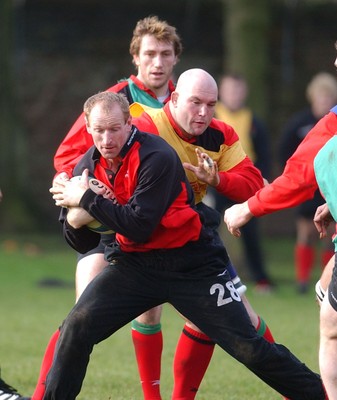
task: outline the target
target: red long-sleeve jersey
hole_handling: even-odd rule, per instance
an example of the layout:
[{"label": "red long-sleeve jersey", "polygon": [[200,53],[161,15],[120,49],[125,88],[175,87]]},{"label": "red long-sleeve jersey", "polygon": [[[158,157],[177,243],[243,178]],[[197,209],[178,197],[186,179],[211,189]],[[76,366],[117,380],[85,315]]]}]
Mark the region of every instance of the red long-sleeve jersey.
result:
[{"label": "red long-sleeve jersey", "polygon": [[318,152],[331,137],[337,134],[337,105],[332,110],[315,125],[307,135],[287,162],[283,173],[270,184],[261,189],[252,197],[248,201],[248,205],[251,212],[254,216],[260,216],[284,209],[296,206],[313,197],[315,191],[318,187],[315,176],[313,160]]},{"label": "red long-sleeve jersey", "polygon": [[[111,173],[105,160],[94,146],[87,151],[74,170],[76,175],[80,174],[87,167],[92,175],[107,185],[113,190],[117,203],[98,195],[88,188],[81,200],[80,206],[89,212],[95,219],[116,232],[116,238],[123,251],[130,252],[144,252],[156,249],[178,248],[189,242],[198,240],[201,234],[202,226],[199,215],[194,206],[194,198],[192,189],[188,183],[184,170],[176,153],[166,142],[157,136],[138,131],[137,127],[133,127],[130,137],[120,152],[121,164],[115,175]],[[98,245],[100,234],[89,230],[85,227],[78,229],[71,228],[70,224],[64,223],[64,234],[67,241],[74,249],[84,253]]]}]

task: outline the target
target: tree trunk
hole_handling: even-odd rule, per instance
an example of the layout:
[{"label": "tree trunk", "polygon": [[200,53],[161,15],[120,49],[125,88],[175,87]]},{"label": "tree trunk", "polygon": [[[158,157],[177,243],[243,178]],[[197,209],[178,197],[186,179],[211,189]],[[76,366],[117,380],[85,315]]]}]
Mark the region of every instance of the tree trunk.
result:
[{"label": "tree trunk", "polygon": [[224,8],[224,61],[223,63],[225,71],[235,72],[243,74],[247,79],[250,89],[249,105],[262,117],[266,117],[268,104],[266,88],[268,83],[268,54],[270,19],[270,0],[222,0]]}]

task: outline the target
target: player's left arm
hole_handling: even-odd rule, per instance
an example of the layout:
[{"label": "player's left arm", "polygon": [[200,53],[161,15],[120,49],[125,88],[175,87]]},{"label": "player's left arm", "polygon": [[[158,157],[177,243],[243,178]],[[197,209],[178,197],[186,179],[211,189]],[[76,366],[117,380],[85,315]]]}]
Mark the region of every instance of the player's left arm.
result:
[{"label": "player's left arm", "polygon": [[215,120],[212,127],[223,134],[223,142],[220,146],[219,151],[219,155],[217,159],[217,165],[219,177],[219,183],[215,187],[218,192],[234,202],[241,202],[245,201],[263,187],[264,183],[262,175],[259,169],[255,167],[252,161],[244,151],[237,134],[233,128],[223,122]]},{"label": "player's left arm", "polygon": [[163,216],[174,201],[182,191],[182,181],[186,178],[179,159],[174,150],[165,143],[166,150],[162,151],[152,151],[142,160],[137,172],[137,181],[134,190],[126,204],[116,204],[88,190],[84,194],[80,201],[79,205],[89,212],[94,218],[109,228],[133,241],[141,243],[147,241],[157,227]]}]

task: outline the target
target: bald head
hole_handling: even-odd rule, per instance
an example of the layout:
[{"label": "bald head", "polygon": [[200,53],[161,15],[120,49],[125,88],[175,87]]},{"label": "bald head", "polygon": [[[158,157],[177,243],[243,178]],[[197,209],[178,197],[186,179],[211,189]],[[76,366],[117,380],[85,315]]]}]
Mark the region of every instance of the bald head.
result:
[{"label": "bald head", "polygon": [[176,90],[171,94],[170,110],[174,120],[181,129],[183,134],[188,138],[201,135],[206,129],[213,118],[215,106],[218,96],[218,88],[215,80],[210,74],[203,70],[198,68],[188,70],[181,74],[177,83]]},{"label": "bald head", "polygon": [[189,93],[193,93],[196,91],[202,91],[217,98],[218,92],[217,84],[215,80],[209,73],[202,69],[194,68],[195,69],[190,69],[184,72],[179,76],[176,87],[176,91],[180,93],[182,91],[188,91]]}]

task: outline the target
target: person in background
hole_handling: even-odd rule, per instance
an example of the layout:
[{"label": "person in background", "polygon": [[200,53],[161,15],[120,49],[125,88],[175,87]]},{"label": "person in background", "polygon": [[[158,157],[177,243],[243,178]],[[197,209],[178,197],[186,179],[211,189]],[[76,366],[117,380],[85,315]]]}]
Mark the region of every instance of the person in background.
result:
[{"label": "person in background", "polygon": [[[283,167],[308,133],[313,127],[337,102],[337,79],[332,75],[325,72],[320,72],[314,76],[307,86],[306,92],[306,96],[310,106],[294,114],[286,124],[282,132],[280,143],[280,157]],[[294,252],[295,276],[297,291],[301,294],[306,293],[309,287],[312,272],[316,259],[316,252],[318,240],[313,220],[316,208],[324,202],[319,190],[316,190],[312,199],[305,201],[297,207],[296,214],[296,239]],[[334,253],[330,238],[323,240],[320,261],[321,267],[323,269]]]},{"label": "person in background", "polygon": [[[327,290],[327,294],[324,298],[321,304],[320,321],[320,339],[319,362],[320,369],[323,381],[330,400],[337,400],[337,373],[336,369],[337,353],[337,267],[335,263],[333,270],[331,280]],[[337,220],[337,136],[333,136],[318,153],[314,161],[315,176],[320,190],[325,199],[326,203],[317,208],[314,218],[314,223],[319,233],[319,238],[329,238],[328,228],[330,225],[335,227]],[[332,239],[336,252],[337,248],[337,234]]]},{"label": "person in background", "polygon": [[[215,108],[215,117],[225,122],[234,128],[240,139],[241,144],[246,153],[253,162],[256,167],[261,171],[263,177],[268,181],[271,176],[271,149],[269,137],[266,126],[253,112],[247,105],[247,100],[249,91],[247,82],[243,75],[231,73],[221,76],[219,87],[219,100]],[[254,281],[256,291],[262,293],[268,292],[273,289],[273,284],[266,267],[261,240],[261,236],[257,220],[253,219],[242,228],[242,238],[245,255],[245,265],[248,266],[251,279]],[[215,208],[221,213],[227,208],[233,204],[231,200],[221,195],[212,188],[208,194],[215,199]]]}]

